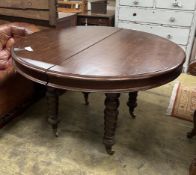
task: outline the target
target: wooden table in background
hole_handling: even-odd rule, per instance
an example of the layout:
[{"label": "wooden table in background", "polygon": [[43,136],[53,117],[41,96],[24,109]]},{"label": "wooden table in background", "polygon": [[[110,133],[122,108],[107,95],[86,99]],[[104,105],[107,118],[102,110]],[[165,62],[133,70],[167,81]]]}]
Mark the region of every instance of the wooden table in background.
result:
[{"label": "wooden table in background", "polygon": [[80,25],[89,25],[106,26],[114,26],[114,24],[115,12],[113,11],[109,11],[105,14],[99,14],[93,13],[90,11],[82,13],[80,13],[78,15],[78,20],[77,24]]},{"label": "wooden table in background", "polygon": [[[49,120],[56,134],[59,121],[58,114],[58,89],[87,92],[102,92],[106,94],[104,115],[105,123],[105,129],[103,142],[108,153],[113,155],[112,147],[114,144],[114,137],[117,124],[118,110],[120,93],[129,92],[129,100],[130,108],[135,107],[136,100],[135,95],[138,91],[160,86],[173,80],[180,75],[185,58],[185,53],[181,48],[172,42],[157,36],[147,33],[130,30],[109,27],[87,26],[78,26],[65,29],[57,30],[53,29],[39,32],[26,37],[22,40],[17,42],[12,49],[12,54],[17,71],[27,78],[44,85],[48,87],[47,97],[48,101]],[[28,47],[32,47],[32,51],[28,51]]]},{"label": "wooden table in background", "polygon": [[77,13],[87,11],[87,0],[71,1],[69,1],[69,0],[65,2],[65,1],[58,0],[58,12],[62,12]]},{"label": "wooden table in background", "polygon": [[68,13],[58,12],[57,28],[67,28],[72,26],[76,26],[77,24],[77,14],[75,13]]}]

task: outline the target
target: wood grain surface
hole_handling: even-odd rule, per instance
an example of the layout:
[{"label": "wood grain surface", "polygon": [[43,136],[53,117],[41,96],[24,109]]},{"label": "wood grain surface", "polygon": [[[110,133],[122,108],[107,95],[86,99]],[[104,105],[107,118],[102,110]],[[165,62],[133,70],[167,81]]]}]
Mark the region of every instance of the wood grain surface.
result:
[{"label": "wood grain surface", "polygon": [[37,23],[35,24],[41,23],[45,25],[56,26],[57,22],[58,15],[57,14],[57,4],[56,0],[1,0],[0,3],[0,15],[2,19],[7,19],[11,21],[14,19],[10,18],[13,17],[18,18],[14,20],[16,21],[25,21],[25,22],[29,19],[34,20],[30,22],[33,23]]},{"label": "wood grain surface", "polygon": [[49,9],[49,4],[48,2],[50,1],[46,0],[2,0],[4,1],[0,1],[0,7],[9,8],[27,9]]},{"label": "wood grain surface", "polygon": [[28,9],[27,10],[17,9],[1,8],[0,9],[0,15],[10,16],[17,17],[29,18],[33,19],[42,20],[49,20],[49,11],[43,10],[45,11],[40,11]]},{"label": "wood grain surface", "polygon": [[[16,65],[20,72],[26,72],[20,68],[23,67],[29,69],[36,74],[36,72],[41,70],[46,77],[48,85],[55,88],[84,91],[120,92],[125,91],[134,91],[143,90],[162,85],[176,78],[181,72],[185,57],[184,51],[177,45],[163,38],[147,33],[130,30],[107,27],[98,27],[93,26],[89,27],[78,26],[63,30],[49,30],[37,33],[27,37],[20,42],[16,43],[12,52]],[[13,51],[17,48],[22,49],[29,46],[34,50],[31,52],[25,50],[19,51]],[[32,72],[31,74],[27,73],[29,77],[34,76]]]}]

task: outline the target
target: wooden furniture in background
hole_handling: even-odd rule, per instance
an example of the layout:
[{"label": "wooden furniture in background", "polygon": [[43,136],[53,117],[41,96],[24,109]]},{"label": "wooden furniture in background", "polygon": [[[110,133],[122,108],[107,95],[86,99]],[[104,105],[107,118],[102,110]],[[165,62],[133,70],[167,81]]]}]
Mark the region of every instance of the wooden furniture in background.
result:
[{"label": "wooden furniture in background", "polygon": [[57,26],[55,27],[60,28],[67,28],[72,26],[76,26],[77,24],[77,14],[73,13],[67,13],[59,12],[58,15],[58,19]]},{"label": "wooden furniture in background", "polygon": [[80,13],[78,14],[78,18],[77,23],[79,25],[89,25],[106,26],[114,26],[114,22],[115,12],[113,11],[109,11],[105,14],[97,14],[93,13],[90,11],[82,13]]},{"label": "wooden furniture in background", "polygon": [[[112,147],[114,144],[114,137],[117,124],[119,100],[120,93],[127,92],[134,93],[140,90],[146,90],[155,87],[160,86],[173,80],[180,75],[185,59],[185,54],[181,48],[174,43],[157,36],[146,33],[130,30],[99,26],[95,27],[90,26],[86,27],[81,26],[77,26],[62,30],[51,30],[43,31],[25,38],[25,39],[15,44],[12,53],[17,71],[22,75],[32,80],[41,84],[47,85],[48,89],[47,93],[49,114],[49,120],[56,134],[59,121],[58,114],[58,89],[67,90],[87,92],[102,92],[106,95],[104,115],[105,121],[105,131],[103,140],[106,150],[109,154],[113,154]],[[22,49],[29,44],[33,51],[31,52]],[[44,47],[49,43],[51,47]],[[39,40],[39,38],[44,38],[44,40]],[[129,101],[134,101],[134,99],[129,99]],[[16,50],[20,48],[23,50]]]},{"label": "wooden furniture in background", "polygon": [[22,0],[16,0],[18,1],[12,0],[5,0],[4,2],[0,2],[0,24],[5,24],[11,22],[19,21],[22,22],[26,22],[36,24],[42,30],[53,27],[58,27],[56,28],[62,27],[66,28],[77,24],[77,19],[75,14],[73,13],[68,13],[64,14],[60,12],[57,12],[57,4],[56,0],[38,0],[40,1],[34,0],[28,0],[30,1]]},{"label": "wooden furniture in background", "polygon": [[75,14],[80,13],[80,10],[76,9],[74,9],[66,8],[58,7],[57,11],[58,9],[58,12],[67,13],[77,13]]},{"label": "wooden furniture in background", "polygon": [[86,12],[87,10],[87,0],[75,1],[71,1],[67,0],[69,1],[58,0],[58,12],[71,13],[75,13]]},{"label": "wooden furniture in background", "polygon": [[0,16],[6,16],[11,18],[16,17],[28,19],[32,19],[36,21],[41,21],[44,23],[46,23],[51,26],[55,26],[57,22],[57,19],[56,0],[27,0],[16,0],[18,1],[12,0],[2,0],[4,1],[0,1]]},{"label": "wooden furniture in background", "polygon": [[186,61],[184,65],[184,71],[186,72],[188,68],[190,57],[192,47],[196,29],[196,0],[188,0],[190,1],[184,0],[116,0],[116,27],[137,30],[155,34],[161,36],[170,40],[174,42],[184,49],[186,53]]}]

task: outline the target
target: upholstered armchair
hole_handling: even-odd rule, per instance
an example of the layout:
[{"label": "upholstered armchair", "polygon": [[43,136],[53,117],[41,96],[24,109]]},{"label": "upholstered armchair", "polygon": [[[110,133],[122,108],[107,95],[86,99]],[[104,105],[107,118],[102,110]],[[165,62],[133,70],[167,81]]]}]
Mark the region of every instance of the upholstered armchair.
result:
[{"label": "upholstered armchair", "polygon": [[[193,121],[194,119],[194,127],[191,132],[189,132],[187,136],[190,138],[191,138],[196,135],[196,108],[195,110],[193,118],[194,117]],[[189,68],[189,73],[192,75],[196,76],[196,60],[195,60],[191,62]],[[192,163],[189,170],[189,175],[196,175],[196,158],[195,158]]]},{"label": "upholstered armchair", "polygon": [[[196,134],[196,108],[193,116],[193,120],[194,126],[192,130],[192,131],[187,134],[187,137],[190,138],[194,137]],[[196,76],[196,60],[195,60],[191,62],[189,66],[189,73],[192,75]]]},{"label": "upholstered armchair", "polygon": [[8,23],[10,24],[0,25],[0,128],[3,122],[5,122],[7,116],[15,110],[15,109],[20,107],[33,93],[33,83],[30,81],[24,78],[15,71],[14,68],[11,55],[11,48],[17,39],[20,39],[28,34],[39,31],[39,30],[35,25],[24,23]]}]

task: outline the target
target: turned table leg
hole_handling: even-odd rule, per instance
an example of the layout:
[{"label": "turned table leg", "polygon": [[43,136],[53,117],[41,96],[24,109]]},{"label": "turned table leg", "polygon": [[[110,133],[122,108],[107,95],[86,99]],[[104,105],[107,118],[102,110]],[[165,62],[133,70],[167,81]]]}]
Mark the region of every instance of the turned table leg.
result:
[{"label": "turned table leg", "polygon": [[129,108],[129,112],[132,118],[135,118],[136,117],[134,113],[134,111],[137,106],[137,98],[138,92],[129,92],[129,96],[128,100],[127,105]]},{"label": "turned table leg", "polygon": [[88,100],[89,96],[89,92],[83,92],[84,97],[85,101],[85,105],[89,105],[89,101]]},{"label": "turned table leg", "polygon": [[187,133],[187,137],[189,138],[193,138],[196,134],[196,110],[195,110],[193,118],[194,127],[191,132]]},{"label": "turned table leg", "polygon": [[58,103],[59,97],[58,90],[54,88],[48,87],[47,90],[46,97],[47,95],[47,99],[48,115],[48,121],[52,126],[53,131],[56,137],[58,137],[58,130],[57,132],[59,120],[58,117]]},{"label": "turned table leg", "polygon": [[114,154],[114,151],[112,151],[112,147],[114,144],[114,137],[117,124],[117,120],[119,112],[118,113],[119,101],[120,94],[118,93],[107,93],[106,96],[105,102],[104,119],[105,130],[104,135],[103,142],[105,146],[107,153],[111,155]]}]

